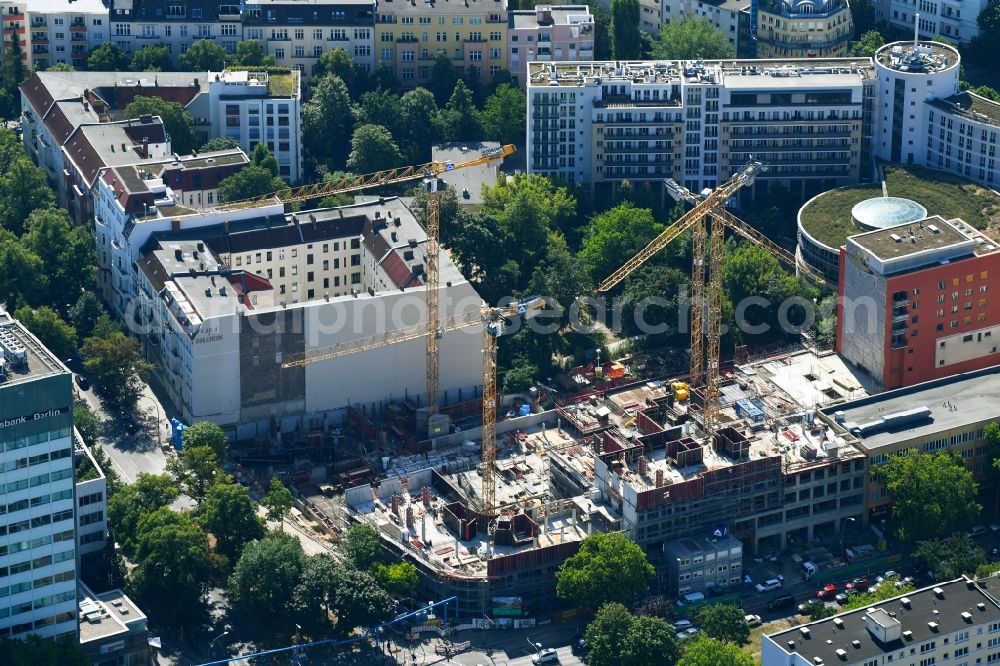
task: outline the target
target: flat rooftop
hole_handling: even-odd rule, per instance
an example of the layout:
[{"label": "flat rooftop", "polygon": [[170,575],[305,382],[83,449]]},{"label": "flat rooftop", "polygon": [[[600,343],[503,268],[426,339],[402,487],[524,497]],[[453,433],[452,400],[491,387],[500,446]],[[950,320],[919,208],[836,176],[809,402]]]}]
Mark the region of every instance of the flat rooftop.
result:
[{"label": "flat rooftop", "polygon": [[[1000,365],[980,371],[956,375],[950,377],[887,392],[822,410],[828,417],[843,411],[844,428],[849,431],[855,427],[871,424],[860,437],[863,448],[871,450],[895,444],[900,441],[933,436],[938,433],[976,424],[996,417],[1000,403]],[[925,407],[929,410],[929,415],[919,420],[905,421],[896,426],[878,427],[878,420]]]},{"label": "flat rooftop", "polygon": [[540,27],[550,27],[554,25],[575,25],[582,26],[594,24],[594,19],[590,12],[589,7],[585,5],[553,5],[547,9],[550,19],[549,21],[539,21],[543,5],[539,5],[536,9],[517,10],[510,12],[511,21],[513,29],[536,29]]},{"label": "flat rooftop", "polygon": [[[901,651],[937,637],[948,635],[971,626],[987,624],[1000,618],[1000,606],[987,594],[972,582],[964,578],[925,588],[866,607],[776,633],[767,635],[764,640],[771,641],[788,654],[797,653],[804,662],[820,664],[862,663],[869,659],[880,659],[887,653]],[[883,643],[867,626],[873,619],[901,636]],[[846,659],[842,661],[837,650],[846,652]],[[871,611],[877,611],[871,620],[866,619]],[[902,636],[903,632],[909,632],[909,636]],[[963,617],[966,612],[970,618]]]},{"label": "flat rooftop", "polygon": [[[445,173],[441,176],[456,193],[459,204],[482,204],[482,185],[496,186],[497,176],[503,161],[499,160],[490,163]],[[434,145],[432,149],[432,160],[442,162],[450,161],[457,163],[473,159],[487,151],[501,148],[500,142],[460,142]],[[464,195],[468,191],[468,198]]]},{"label": "flat rooftop", "polygon": [[1000,125],[1000,103],[994,102],[969,91],[964,91],[945,99],[934,99],[929,102],[932,106],[947,112],[962,116],[974,121],[996,125]]},{"label": "flat rooftop", "polygon": [[912,41],[888,43],[875,52],[875,58],[881,65],[894,70],[911,73],[931,73],[944,71],[959,64],[959,55],[957,50],[950,46],[941,43],[929,41],[921,41],[915,47]]},{"label": "flat rooftop", "polygon": [[454,15],[479,15],[496,13],[503,19],[502,23],[506,24],[507,5],[505,0],[436,0],[432,2],[411,2],[407,0],[382,0],[379,4],[378,11],[380,15],[418,15],[425,16],[429,14]]},{"label": "flat rooftop", "polygon": [[33,15],[66,13],[67,14],[108,14],[108,10],[102,0],[31,0],[28,12]]},{"label": "flat rooftop", "polygon": [[924,220],[891,228],[876,230],[851,236],[850,241],[873,254],[877,258],[885,260],[896,259],[925,252],[953,247],[968,246],[971,237],[960,231],[953,223],[946,221],[939,216],[933,216]]},{"label": "flat rooftop", "polygon": [[0,379],[0,389],[13,385],[54,375],[66,374],[70,372],[57,357],[46,349],[38,339],[10,314],[0,308],[0,357],[6,357],[5,370],[5,378]]},{"label": "flat rooftop", "polygon": [[98,595],[94,593],[84,584],[80,582],[78,591],[80,620],[79,624],[80,636],[80,643],[84,644],[114,636],[127,634],[131,631],[140,631],[146,628],[146,616],[132,600],[119,588]]}]

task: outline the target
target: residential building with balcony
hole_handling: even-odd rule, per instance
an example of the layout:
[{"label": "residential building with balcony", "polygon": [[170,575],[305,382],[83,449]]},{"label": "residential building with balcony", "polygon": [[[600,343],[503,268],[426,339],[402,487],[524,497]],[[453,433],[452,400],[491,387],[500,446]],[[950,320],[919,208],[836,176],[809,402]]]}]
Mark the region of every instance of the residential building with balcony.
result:
[{"label": "residential building with balcony", "polygon": [[227,52],[234,53],[237,43],[242,40],[241,3],[235,0],[208,1],[204,0],[110,0],[110,40],[130,55],[147,45],[163,45],[169,50],[172,67],[182,70],[180,56],[196,41],[203,39],[213,40],[226,48]]},{"label": "residential building with balcony", "polygon": [[853,20],[848,0],[807,0],[803,2],[793,2],[789,0],[767,0],[756,4],[756,57],[763,59],[786,58],[826,58],[847,56],[849,43],[854,35]]},{"label": "residential building with balcony", "polygon": [[308,78],[323,52],[339,48],[343,48],[356,65],[366,72],[374,72],[375,0],[260,0],[246,3],[243,14],[243,38],[260,40],[267,53],[275,58],[276,64],[300,71],[304,80]]},{"label": "residential building with balcony", "polygon": [[753,57],[753,43],[750,38],[751,0],[640,0],[643,12],[642,20],[648,15],[651,19],[658,10],[658,24],[649,34],[658,35],[660,26],[690,16],[706,19],[712,24],[714,28],[726,37],[737,56],[743,58]]},{"label": "residential building with balcony", "polygon": [[875,81],[870,59],[840,59],[834,60],[663,62],[529,63],[527,126],[528,171],[609,191],[623,180],[660,182],[669,177],[695,191],[718,186],[753,156],[769,166],[756,180],[754,188],[765,188],[776,181],[802,196],[857,181],[869,166]]},{"label": "residential building with balcony", "polygon": [[434,62],[439,55],[446,55],[456,67],[463,72],[473,68],[480,80],[487,84],[500,70],[509,69],[508,52],[508,14],[505,0],[437,0],[433,2],[410,0],[382,0],[377,9],[374,45],[377,65],[388,67],[404,87],[414,87],[429,82]]},{"label": "residential building with balcony", "polygon": [[78,583],[72,409],[72,373],[22,325],[0,309],[0,459],[3,469],[3,492],[0,496],[4,514],[0,537],[0,637],[19,637],[34,633],[44,638],[63,637],[77,638],[78,626],[76,611]]},{"label": "residential building with balcony", "polygon": [[593,60],[594,54],[595,24],[588,5],[538,5],[532,10],[517,10],[509,12],[508,23],[509,68],[512,75],[522,88],[526,87],[527,62],[564,62]]},{"label": "residential building with balcony", "polygon": [[0,14],[2,21],[4,50],[9,46],[15,33],[18,37],[22,51],[22,61],[26,69],[43,69],[59,63],[67,64],[79,69],[85,68],[87,56],[90,50],[107,41],[109,36],[109,20],[108,10],[101,0],[0,0]]}]

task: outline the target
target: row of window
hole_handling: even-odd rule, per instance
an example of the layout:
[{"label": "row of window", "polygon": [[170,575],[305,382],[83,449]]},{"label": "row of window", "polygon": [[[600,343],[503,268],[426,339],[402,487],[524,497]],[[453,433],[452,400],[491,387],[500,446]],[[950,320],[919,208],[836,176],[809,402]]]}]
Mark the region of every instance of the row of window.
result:
[{"label": "row of window", "polygon": [[[63,479],[72,478],[73,474],[72,467],[68,469],[36,476],[5,484],[0,490],[7,493],[23,490],[30,487],[36,487],[58,481]],[[0,525],[0,534],[2,534],[3,527]]]},{"label": "row of window", "polygon": [[0,515],[4,515],[18,511],[39,506],[53,502],[72,499],[73,495],[72,488],[54,493],[48,494],[4,504],[0,504]]},{"label": "row of window", "polygon": [[71,428],[67,427],[60,429],[27,436],[0,442],[0,450],[8,452],[35,445],[57,440],[61,438],[66,438],[71,436]]},{"label": "row of window", "polygon": [[75,549],[71,549],[55,553],[51,555],[45,555],[32,559],[6,566],[0,566],[0,579],[26,572],[34,569],[38,569],[62,562],[75,560]]},{"label": "row of window", "polygon": [[10,542],[0,547],[0,557],[7,555],[25,551],[47,545],[52,543],[56,543],[73,540],[74,536],[74,530],[67,530],[51,534],[47,534],[33,539],[16,542]]},{"label": "row of window", "polygon": [[58,583],[74,581],[76,575],[74,569],[49,576],[44,576],[31,581],[27,581],[8,586],[0,586],[0,598],[8,596],[12,596],[20,593]]},{"label": "row of window", "polygon": [[32,456],[8,460],[0,466],[0,471],[7,472],[23,469],[36,465],[71,457],[72,453],[72,447],[66,447],[49,452],[45,452]]}]

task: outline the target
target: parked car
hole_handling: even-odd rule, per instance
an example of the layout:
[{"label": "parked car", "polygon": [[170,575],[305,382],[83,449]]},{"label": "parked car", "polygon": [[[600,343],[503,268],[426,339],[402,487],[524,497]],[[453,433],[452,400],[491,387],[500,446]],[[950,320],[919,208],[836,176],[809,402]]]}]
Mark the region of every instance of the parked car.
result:
[{"label": "parked car", "polygon": [[795,597],[789,594],[782,594],[771,599],[767,604],[768,611],[793,606],[795,603]]},{"label": "parked car", "polygon": [[90,389],[90,383],[88,379],[82,375],[76,374],[74,377],[76,383],[83,392]]},{"label": "parked car", "polygon": [[849,599],[849,595],[845,592],[836,595],[834,600],[838,605],[842,605],[846,603]]},{"label": "parked car", "polygon": [[816,594],[817,598],[824,599],[833,597],[837,592],[837,584],[829,583],[819,590],[818,590]]},{"label": "parked car", "polygon": [[866,591],[870,586],[870,580],[866,577],[856,577],[846,584],[845,588],[849,590],[856,590],[860,592]]},{"label": "parked car", "polygon": [[911,576],[907,576],[902,578],[895,583],[895,588],[899,589],[905,586],[914,582],[914,578]]},{"label": "parked car", "polygon": [[559,659],[556,650],[551,648],[547,648],[542,650],[532,657],[532,664],[541,664],[558,663]]},{"label": "parked car", "polygon": [[672,628],[677,632],[691,628],[694,624],[689,620],[685,619],[681,619],[674,622]]},{"label": "parked car", "polygon": [[758,593],[762,593],[771,591],[782,588],[782,581],[777,578],[773,578],[757,584],[755,587]]},{"label": "parked car", "polygon": [[677,639],[682,641],[695,636],[701,631],[698,628],[692,627],[677,633],[676,636]]},{"label": "parked car", "polygon": [[761,625],[762,619],[759,615],[753,614],[748,614],[744,616],[747,623],[751,627],[755,627]]}]

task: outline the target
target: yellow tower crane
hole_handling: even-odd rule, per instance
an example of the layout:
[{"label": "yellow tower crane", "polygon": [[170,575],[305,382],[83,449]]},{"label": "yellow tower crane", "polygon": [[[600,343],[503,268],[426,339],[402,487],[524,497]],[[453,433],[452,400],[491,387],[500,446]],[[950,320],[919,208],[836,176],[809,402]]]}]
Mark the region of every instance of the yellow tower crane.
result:
[{"label": "yellow tower crane", "polygon": [[427,340],[426,363],[427,412],[429,417],[439,411],[440,361],[439,342],[442,332],[439,317],[440,194],[437,189],[437,178],[444,173],[487,164],[511,155],[516,151],[516,146],[508,144],[484,151],[478,157],[462,162],[434,161],[419,165],[395,168],[364,175],[349,176],[336,180],[293,188],[289,187],[263,196],[224,204],[219,210],[233,210],[277,202],[290,203],[422,179],[428,187],[428,199],[426,215],[427,257],[425,269],[426,329]]},{"label": "yellow tower crane", "polygon": [[[718,414],[718,400],[720,384],[720,358],[722,283],[722,265],[724,250],[724,227],[728,219],[737,219],[726,211],[726,204],[740,189],[751,184],[756,175],[764,169],[762,163],[751,160],[724,183],[704,197],[697,197],[669,178],[664,185],[676,199],[695,204],[692,208],[598,286],[599,291],[607,292],[686,231],[692,230],[692,245],[690,359],[690,384],[701,385],[703,375],[705,388],[702,418],[703,429],[708,437],[713,434]],[[705,307],[706,299],[705,270],[708,269],[707,312]],[[748,226],[740,222],[742,235],[747,235]],[[705,345],[707,337],[707,369],[705,362]],[[711,226],[707,224],[709,218],[714,218]],[[750,239],[756,242],[756,238],[750,234]]]}]

